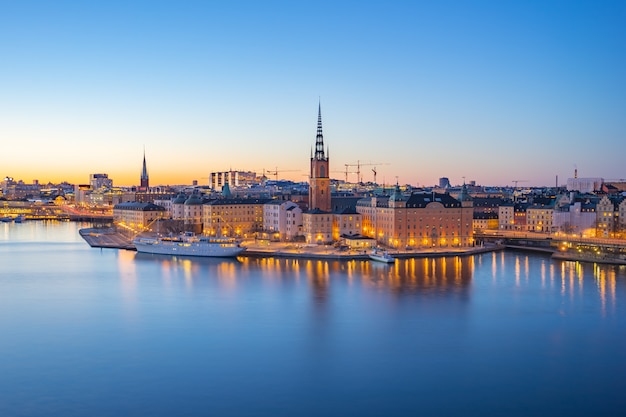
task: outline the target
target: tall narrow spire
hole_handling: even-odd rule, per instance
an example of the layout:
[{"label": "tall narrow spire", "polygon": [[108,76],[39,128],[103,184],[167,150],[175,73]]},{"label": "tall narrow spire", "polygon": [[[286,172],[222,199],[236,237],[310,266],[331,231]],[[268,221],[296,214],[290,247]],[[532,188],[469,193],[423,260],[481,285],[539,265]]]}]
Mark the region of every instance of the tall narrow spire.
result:
[{"label": "tall narrow spire", "polygon": [[140,180],[140,187],[143,191],[147,191],[149,187],[149,179],[148,175],[147,168],[145,153],[145,146],[144,148],[143,163],[141,175]]},{"label": "tall narrow spire", "polygon": [[316,140],[315,159],[321,160],[325,159],[325,158],[322,129],[321,106],[321,100],[318,105],[318,116],[317,131]]}]

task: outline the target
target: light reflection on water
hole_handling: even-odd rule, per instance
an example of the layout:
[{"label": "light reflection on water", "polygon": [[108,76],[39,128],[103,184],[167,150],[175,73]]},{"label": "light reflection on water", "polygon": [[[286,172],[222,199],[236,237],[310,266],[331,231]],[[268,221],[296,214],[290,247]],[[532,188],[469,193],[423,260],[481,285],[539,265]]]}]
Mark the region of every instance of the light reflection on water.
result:
[{"label": "light reflection on water", "polygon": [[626,385],[626,313],[626,268],[552,260],[548,256],[519,252],[497,252],[467,257],[401,259],[392,265],[366,261],[260,258],[212,259],[158,256],[126,251],[91,249],[76,234],[77,224],[29,224],[0,226],[0,415],[348,415],[614,415],[626,405],[622,393]]}]

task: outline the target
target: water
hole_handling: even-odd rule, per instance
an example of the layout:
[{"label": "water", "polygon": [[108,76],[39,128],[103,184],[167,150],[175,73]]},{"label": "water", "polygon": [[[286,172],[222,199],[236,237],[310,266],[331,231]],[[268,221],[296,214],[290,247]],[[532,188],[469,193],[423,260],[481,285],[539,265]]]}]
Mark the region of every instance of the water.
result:
[{"label": "water", "polygon": [[216,260],[144,255],[128,251],[92,249],[78,236],[76,223],[31,222],[0,225],[0,416],[355,416],[406,415],[442,416],[619,415],[626,405],[626,268],[556,261],[542,255],[517,252],[488,253],[480,256],[403,260],[392,266],[364,261],[351,262],[265,259]]}]

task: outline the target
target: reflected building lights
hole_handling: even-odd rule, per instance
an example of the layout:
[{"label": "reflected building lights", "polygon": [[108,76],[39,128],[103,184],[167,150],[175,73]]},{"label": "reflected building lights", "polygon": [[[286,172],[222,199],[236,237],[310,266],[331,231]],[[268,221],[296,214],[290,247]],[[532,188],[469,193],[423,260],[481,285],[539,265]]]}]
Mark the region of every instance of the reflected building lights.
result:
[{"label": "reflected building lights", "polygon": [[127,300],[134,299],[136,294],[137,281],[136,264],[134,261],[135,253],[130,251],[118,251],[117,254],[118,266],[120,273],[122,291],[125,299]]},{"label": "reflected building lights", "polygon": [[[333,287],[331,280],[338,279],[352,287],[372,288],[383,293],[390,293],[397,297],[413,293],[472,296],[471,284],[477,265],[483,263],[484,267],[480,272],[482,280],[481,286],[489,283],[489,273],[497,284],[513,285],[517,288],[543,289],[563,298],[564,311],[579,300],[584,300],[584,278],[595,280],[596,286],[587,285],[587,289],[595,298],[596,290],[600,300],[596,304],[603,314],[614,312],[620,275],[617,267],[568,261],[556,261],[543,257],[521,254],[491,254],[491,269],[486,264],[488,255],[411,258],[399,259],[392,265],[363,260],[340,261],[334,260],[267,258],[245,258],[225,261],[175,257],[142,257],[133,252],[119,251],[118,259],[122,289],[126,297],[134,303],[136,288],[139,284],[136,270],[137,262],[149,262],[153,264],[165,286],[185,284],[188,288],[199,287],[215,279],[219,280],[219,287],[225,290],[237,290],[239,280],[254,273],[267,283],[274,285],[300,281],[310,292],[311,301],[318,305],[327,303]],[[509,275],[498,275],[506,269]]]}]

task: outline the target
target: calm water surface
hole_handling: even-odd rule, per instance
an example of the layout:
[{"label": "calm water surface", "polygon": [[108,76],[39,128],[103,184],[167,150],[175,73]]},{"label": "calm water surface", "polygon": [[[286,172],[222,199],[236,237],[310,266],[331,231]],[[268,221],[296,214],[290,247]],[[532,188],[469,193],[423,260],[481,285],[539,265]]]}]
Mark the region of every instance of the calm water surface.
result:
[{"label": "calm water surface", "polygon": [[77,223],[29,222],[22,224],[0,224],[0,416],[345,416],[413,415],[430,416],[622,415],[626,407],[626,268],[556,261],[545,256],[519,252],[497,252],[478,256],[401,260],[392,266],[364,261],[351,262],[240,258],[236,260],[178,258],[90,248],[79,236]]}]

